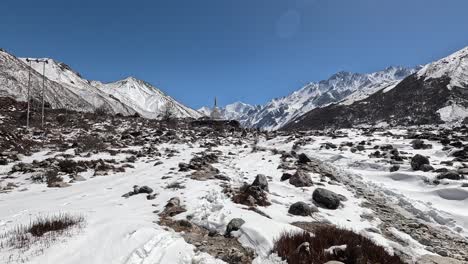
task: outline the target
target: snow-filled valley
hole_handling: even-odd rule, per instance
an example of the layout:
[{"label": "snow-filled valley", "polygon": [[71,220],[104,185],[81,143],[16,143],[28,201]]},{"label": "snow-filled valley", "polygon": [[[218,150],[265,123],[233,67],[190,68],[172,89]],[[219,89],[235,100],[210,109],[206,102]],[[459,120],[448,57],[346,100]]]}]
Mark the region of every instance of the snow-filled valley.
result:
[{"label": "snow-filled valley", "polygon": [[[101,117],[77,113],[77,117],[60,124],[50,122],[50,133],[43,135],[13,128],[1,131],[0,168],[0,263],[162,263],[285,263],[272,251],[275,240],[284,232],[312,231],[316,225],[335,225],[362,234],[408,263],[463,263],[468,260],[468,182],[464,175],[468,173],[464,149],[467,129],[420,128],[406,129],[351,129],[335,131],[287,132],[260,132],[226,125],[223,129],[186,123],[168,124],[137,118]],[[57,215],[61,213],[82,216],[85,222],[66,233],[50,237],[29,238],[29,247],[14,247],[9,241],[12,230],[41,216]],[[338,206],[333,207],[314,198],[318,189],[325,189],[339,196]],[[313,208],[313,213],[303,216],[295,214],[290,208],[298,201]],[[260,181],[263,187],[242,201],[243,183],[253,186]],[[430,164],[416,164],[426,171],[413,169],[416,153],[429,158]],[[14,111],[0,112],[7,125],[15,126]],[[50,170],[56,171],[63,180],[50,181],[47,175]],[[232,219],[243,219],[236,229],[231,226]]]}]

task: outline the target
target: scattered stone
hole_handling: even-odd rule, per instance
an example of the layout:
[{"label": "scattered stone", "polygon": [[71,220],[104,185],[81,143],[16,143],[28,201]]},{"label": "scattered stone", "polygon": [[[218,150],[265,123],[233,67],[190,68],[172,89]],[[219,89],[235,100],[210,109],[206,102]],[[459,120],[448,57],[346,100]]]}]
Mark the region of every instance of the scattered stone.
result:
[{"label": "scattered stone", "polygon": [[310,176],[307,172],[298,169],[293,176],[289,179],[289,183],[297,187],[309,187],[313,185],[313,182]]},{"label": "scattered stone", "polygon": [[280,180],[283,181],[289,180],[292,176],[292,174],[288,173],[283,173],[283,175],[282,175]]},{"label": "scattered stone", "polygon": [[181,213],[186,212],[186,209],[181,206],[180,199],[177,197],[172,197],[167,203],[164,210],[161,214],[162,217],[167,217],[167,216],[171,217]]},{"label": "scattered stone", "polygon": [[245,222],[243,219],[237,218],[233,218],[228,224],[226,228],[225,235],[226,237],[230,237],[231,236],[231,232],[236,231],[238,231]]},{"label": "scattered stone", "polygon": [[401,167],[397,164],[393,165],[390,167],[390,172],[394,172],[399,170],[400,168]]},{"label": "scattered stone", "polygon": [[306,155],[307,154],[302,153],[298,155],[298,163],[301,164],[306,164],[312,160]]},{"label": "scattered stone", "polygon": [[419,154],[416,154],[411,160],[411,165],[412,169],[416,171],[421,169],[424,164],[430,165],[430,163],[428,158]]},{"label": "scattered stone", "polygon": [[63,188],[71,186],[69,183],[63,182],[55,182],[48,184],[48,187],[57,188]]},{"label": "scattered stone", "polygon": [[318,205],[328,209],[336,209],[339,207],[342,197],[339,195],[333,192],[326,189],[320,188],[318,188],[314,190],[312,198]]},{"label": "scattered stone", "polygon": [[122,197],[129,198],[131,196],[139,194],[151,194],[153,191],[154,190],[147,186],[138,187],[140,186],[136,185],[133,188],[134,190],[123,195],[122,196]]},{"label": "scattered stone", "polygon": [[443,173],[442,173],[437,176],[437,179],[445,179],[456,180],[460,180],[464,178],[462,175],[461,175],[456,171],[448,171]]},{"label": "scattered stone", "polygon": [[147,196],[147,200],[154,200],[156,198],[157,194],[155,193],[151,194],[148,194]]},{"label": "scattered stone", "polygon": [[427,164],[423,164],[422,166],[421,164],[420,170],[424,172],[433,171],[434,169],[431,165]]},{"label": "scattered stone", "polygon": [[261,189],[267,192],[269,191],[268,186],[268,182],[266,176],[262,174],[258,174],[255,179],[253,183],[252,182],[252,186],[257,186]]},{"label": "scattered stone", "polygon": [[424,141],[419,139],[416,139],[410,142],[410,143],[414,149],[431,149],[432,147],[432,145],[428,144],[424,144]]},{"label": "scattered stone", "polygon": [[307,204],[304,202],[296,202],[289,207],[288,213],[295,215],[304,216],[310,216],[312,213],[317,212],[318,212],[318,210],[315,206],[311,206]]}]

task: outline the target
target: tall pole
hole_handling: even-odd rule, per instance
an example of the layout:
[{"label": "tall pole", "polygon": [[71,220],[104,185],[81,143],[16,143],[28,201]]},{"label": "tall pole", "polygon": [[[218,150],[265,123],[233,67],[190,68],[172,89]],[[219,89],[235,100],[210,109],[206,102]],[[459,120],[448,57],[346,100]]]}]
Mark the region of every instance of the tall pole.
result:
[{"label": "tall pole", "polygon": [[48,63],[47,60],[44,60],[43,63],[43,77],[42,94],[42,115],[41,126],[43,130],[44,128],[44,104],[45,106],[44,99],[45,83],[45,63]]},{"label": "tall pole", "polygon": [[27,59],[26,60],[28,63],[29,61],[28,78],[28,82],[27,99],[27,129],[29,129],[29,125],[30,111],[30,93],[31,75],[31,60]]}]

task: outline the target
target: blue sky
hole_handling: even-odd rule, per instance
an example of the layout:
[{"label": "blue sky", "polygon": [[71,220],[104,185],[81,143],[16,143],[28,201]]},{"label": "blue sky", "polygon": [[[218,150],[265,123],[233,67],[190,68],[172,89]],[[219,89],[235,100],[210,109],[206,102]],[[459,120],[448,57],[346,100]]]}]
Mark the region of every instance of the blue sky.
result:
[{"label": "blue sky", "polygon": [[462,0],[230,0],[104,1],[31,0],[27,1],[3,0],[1,5],[0,28],[0,46],[20,57],[50,57],[68,64],[88,79],[114,81],[130,75],[148,81],[185,104],[195,108],[211,104],[213,96],[217,96],[222,105],[239,100],[254,104],[261,104],[273,98],[283,96],[301,87],[307,82],[325,79],[337,71],[372,72],[394,65],[412,66],[429,62],[449,54],[468,45],[468,1]]}]

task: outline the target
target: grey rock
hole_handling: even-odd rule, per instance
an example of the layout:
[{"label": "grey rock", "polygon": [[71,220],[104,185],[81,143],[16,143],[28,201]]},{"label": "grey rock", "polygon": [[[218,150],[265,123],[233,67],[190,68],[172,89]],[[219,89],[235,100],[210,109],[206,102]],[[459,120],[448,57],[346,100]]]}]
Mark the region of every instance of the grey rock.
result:
[{"label": "grey rock", "polygon": [[307,154],[302,153],[298,155],[298,162],[301,164],[306,164],[312,160],[306,155]]},{"label": "grey rock", "polygon": [[461,176],[457,171],[447,171],[447,172],[439,174],[437,177],[437,179],[446,179],[455,180],[459,180],[464,178],[462,174]]},{"label": "grey rock", "polygon": [[412,169],[416,171],[421,169],[421,167],[425,164],[430,165],[429,159],[426,157],[419,154],[416,154],[411,160],[411,165]]},{"label": "grey rock", "polygon": [[245,224],[245,221],[243,219],[237,218],[233,218],[228,224],[226,228],[225,236],[230,236],[231,232],[236,231],[238,231],[243,224]]},{"label": "grey rock", "polygon": [[313,185],[313,183],[311,178],[308,173],[302,170],[297,170],[293,176],[289,179],[289,183],[297,187],[308,187]]},{"label": "grey rock", "polygon": [[339,195],[333,192],[323,188],[318,188],[314,190],[312,198],[317,204],[328,209],[333,209],[333,210],[338,208],[340,204],[340,201],[344,198]]},{"label": "grey rock", "polygon": [[390,172],[394,172],[399,170],[400,168],[400,166],[396,164],[390,167]]},{"label": "grey rock", "polygon": [[297,202],[293,204],[292,204],[287,212],[293,215],[306,216],[310,216],[312,213],[317,212],[318,212],[318,210],[315,206],[311,206],[307,204],[304,202]]},{"label": "grey rock", "polygon": [[139,187],[136,193],[140,194],[142,193],[151,194],[153,191],[153,189],[147,186],[141,186],[143,187]]},{"label": "grey rock", "polygon": [[266,176],[262,174],[258,174],[255,179],[253,183],[252,182],[252,186],[257,186],[261,188],[263,190],[268,192],[269,191],[268,186],[268,182]]},{"label": "grey rock", "polygon": [[283,173],[283,175],[282,175],[280,180],[283,181],[289,180],[292,176],[292,174],[288,173]]},{"label": "grey rock", "polygon": [[426,172],[435,170],[434,169],[431,165],[427,164],[423,164],[420,168],[420,170]]}]

